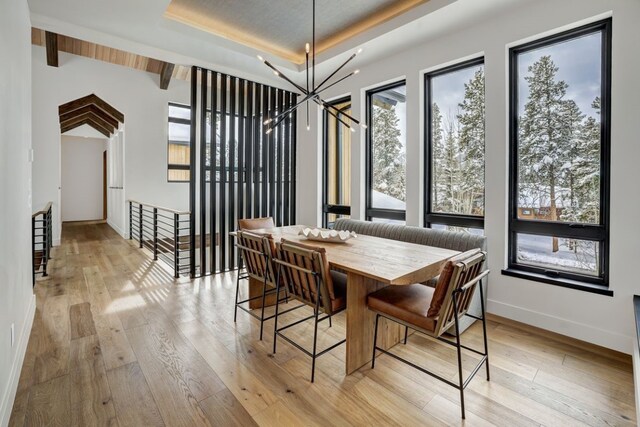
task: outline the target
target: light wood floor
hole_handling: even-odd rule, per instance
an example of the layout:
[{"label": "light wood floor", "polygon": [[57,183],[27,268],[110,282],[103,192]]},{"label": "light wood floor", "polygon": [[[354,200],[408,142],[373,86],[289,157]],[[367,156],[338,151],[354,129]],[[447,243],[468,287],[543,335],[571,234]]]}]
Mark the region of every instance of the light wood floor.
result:
[{"label": "light wood floor", "polygon": [[[344,347],[339,347],[318,360],[315,384],[309,383],[310,359],[280,339],[277,355],[271,354],[272,322],[266,323],[265,341],[258,341],[259,322],[239,311],[237,324],[233,323],[234,274],[226,274],[200,280],[173,280],[170,274],[127,240],[121,238],[106,225],[64,225],[62,246],[54,249],[49,278],[36,284],[37,309],[12,415],[9,425],[119,425],[124,426],[173,425],[462,425],[457,391],[384,355],[379,357],[375,370],[365,367],[349,377],[344,376]],[[513,426],[636,425],[631,358],[623,355],[494,317],[489,323],[492,381],[486,382],[481,371],[467,388],[467,425],[494,425]],[[407,345],[396,345],[395,351],[447,377],[456,378],[454,349],[414,334]],[[337,316],[331,329],[323,322],[320,349],[344,336],[344,317]],[[481,329],[478,323],[463,335],[463,343],[481,345]],[[311,334],[311,325],[292,328],[290,336],[303,340]],[[475,359],[468,355],[464,365],[471,367]]]}]

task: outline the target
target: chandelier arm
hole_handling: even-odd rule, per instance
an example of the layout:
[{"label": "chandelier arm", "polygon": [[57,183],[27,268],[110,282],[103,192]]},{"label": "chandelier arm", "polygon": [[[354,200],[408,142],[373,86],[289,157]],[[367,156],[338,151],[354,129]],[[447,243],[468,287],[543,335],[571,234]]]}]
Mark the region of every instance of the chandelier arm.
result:
[{"label": "chandelier arm", "polygon": [[315,87],[315,69],[316,49],[316,45],[315,28],[316,20],[315,16],[316,12],[316,0],[313,0],[312,21],[313,21],[312,28],[312,47],[313,51],[312,60],[312,83],[311,88]]},{"label": "chandelier arm", "polygon": [[274,66],[268,61],[264,59],[264,64],[268,66],[270,68],[275,72],[277,76],[283,79],[288,82],[295,87],[301,92],[306,95],[309,93],[302,87],[294,82],[283,73]]},{"label": "chandelier arm", "polygon": [[307,95],[307,96],[296,104],[290,107],[286,110],[281,113],[278,114],[271,119],[270,119],[265,123],[263,124],[267,124],[273,121],[276,121],[282,118],[280,117],[289,113],[300,106],[302,104],[312,98],[313,95]]},{"label": "chandelier arm", "polygon": [[321,82],[318,86],[313,88],[314,91],[318,91],[324,84],[336,74],[351,61],[356,57],[356,54],[354,53],[340,66],[337,69]]},{"label": "chandelier arm", "polygon": [[320,101],[325,107],[326,108],[332,109],[345,116],[351,120],[353,122],[359,125],[360,125],[360,121],[354,118],[350,115],[331,104],[324,101],[325,100],[320,99]]},{"label": "chandelier arm", "polygon": [[[337,115],[328,109],[326,109],[327,112],[339,121],[344,125],[349,128],[353,131],[354,130],[351,126],[351,125],[347,123]],[[318,100],[314,98],[314,101],[320,105],[320,102],[324,103],[324,101],[320,100],[319,102]],[[343,114],[345,113],[340,113]]]},{"label": "chandelier arm", "polygon": [[356,74],[355,72],[352,72],[347,75],[334,82],[323,88],[315,92],[316,96],[317,95],[323,92],[339,83]]}]

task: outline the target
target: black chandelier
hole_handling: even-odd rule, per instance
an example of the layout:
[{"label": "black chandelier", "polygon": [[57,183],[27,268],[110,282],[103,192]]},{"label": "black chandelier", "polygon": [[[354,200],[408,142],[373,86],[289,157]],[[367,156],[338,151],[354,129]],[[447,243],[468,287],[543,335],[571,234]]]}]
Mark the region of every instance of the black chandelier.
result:
[{"label": "black chandelier", "polygon": [[[298,108],[303,104],[306,104],[306,116],[307,130],[310,130],[310,115],[309,102],[313,101],[342,124],[347,127],[354,133],[355,129],[351,124],[346,122],[340,115],[347,117],[350,122],[361,126],[366,129],[366,125],[345,112],[340,110],[331,104],[323,100],[320,96],[322,92],[352,76],[359,73],[359,70],[355,70],[341,78],[326,86],[324,85],[360,53],[362,49],[352,54],[349,58],[318,85],[315,85],[315,61],[316,57],[315,38],[315,24],[316,0],[313,0],[312,23],[312,44],[306,43],[305,47],[306,65],[306,88],[297,84],[288,77],[267,60],[258,54],[257,58],[261,61],[273,71],[275,75],[283,79],[293,86],[299,91],[298,95],[303,97],[302,99],[286,110],[278,113],[273,117],[266,119],[263,124],[266,125],[273,123],[266,132],[268,134],[284,120],[287,115]],[[311,54],[311,68],[310,65],[310,52]]]}]

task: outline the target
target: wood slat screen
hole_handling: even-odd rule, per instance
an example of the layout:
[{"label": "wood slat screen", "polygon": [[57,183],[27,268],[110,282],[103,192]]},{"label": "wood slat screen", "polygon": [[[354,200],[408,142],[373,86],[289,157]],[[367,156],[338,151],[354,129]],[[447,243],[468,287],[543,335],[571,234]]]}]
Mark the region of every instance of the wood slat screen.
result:
[{"label": "wood slat screen", "polygon": [[296,213],[296,115],[294,111],[269,133],[264,121],[296,103],[296,94],[280,89],[210,70],[192,67],[191,77],[191,119],[190,162],[195,173],[190,175],[191,241],[191,254],[192,276],[200,276],[237,268],[239,261],[234,239],[228,234],[237,229],[237,219],[271,216],[278,227],[295,223]]}]

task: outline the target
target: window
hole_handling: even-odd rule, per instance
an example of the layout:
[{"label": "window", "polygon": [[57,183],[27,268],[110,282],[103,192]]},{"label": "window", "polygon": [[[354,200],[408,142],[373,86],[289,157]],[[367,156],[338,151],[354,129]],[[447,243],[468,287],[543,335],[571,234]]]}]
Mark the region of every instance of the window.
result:
[{"label": "window", "polygon": [[607,288],[608,280],[610,117],[610,66],[611,20],[606,20],[510,49],[511,118],[510,135],[510,175],[509,268],[504,273],[551,283],[612,295]]},{"label": "window", "polygon": [[[323,227],[331,228],[336,219],[340,217],[349,217],[350,213],[351,155],[351,130],[340,122],[325,110],[323,117],[323,164],[324,177],[323,182]],[[344,98],[331,103],[336,109],[349,115],[351,114],[351,98]],[[338,117],[343,119],[342,115],[337,113]]]},{"label": "window", "polygon": [[367,142],[366,146],[367,170],[366,220],[372,220],[389,222],[389,220],[404,223],[406,210],[406,83],[402,81],[371,90],[367,92]]},{"label": "window", "polygon": [[168,182],[189,182],[190,170],[190,121],[191,111],[189,106],[171,103],[169,104],[168,127],[168,154],[167,158],[168,164]]},{"label": "window", "polygon": [[476,234],[482,234],[484,225],[484,210],[485,118],[484,71],[483,59],[479,58],[429,73],[425,75],[426,104],[425,135],[426,139],[425,156],[425,164],[427,168],[425,175],[425,226],[440,229],[460,231]]}]

